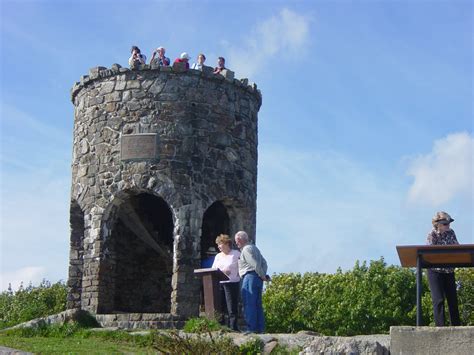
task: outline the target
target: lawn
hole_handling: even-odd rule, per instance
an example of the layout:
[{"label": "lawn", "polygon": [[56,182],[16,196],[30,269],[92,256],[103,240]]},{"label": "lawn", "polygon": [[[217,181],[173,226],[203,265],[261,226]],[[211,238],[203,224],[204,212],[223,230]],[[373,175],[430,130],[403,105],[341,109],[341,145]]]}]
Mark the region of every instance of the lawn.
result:
[{"label": "lawn", "polygon": [[71,337],[61,338],[39,337],[23,337],[16,335],[8,335],[0,334],[0,345],[16,349],[35,353],[48,354],[58,353],[65,354],[80,354],[84,353],[93,354],[124,354],[128,353],[141,354],[151,354],[157,352],[153,348],[136,345],[129,342],[118,340],[112,340],[93,337],[85,338]]}]

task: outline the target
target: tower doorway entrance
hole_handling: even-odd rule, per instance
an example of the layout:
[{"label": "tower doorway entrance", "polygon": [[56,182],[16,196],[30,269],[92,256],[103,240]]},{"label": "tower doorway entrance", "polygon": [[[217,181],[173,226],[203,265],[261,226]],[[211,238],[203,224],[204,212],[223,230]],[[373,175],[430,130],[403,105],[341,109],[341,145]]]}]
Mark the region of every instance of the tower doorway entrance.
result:
[{"label": "tower doorway entrance", "polygon": [[171,211],[168,205],[162,198],[144,193],[132,196],[118,207],[117,216],[110,238],[110,248],[109,252],[113,261],[114,277],[113,312],[142,313],[170,313],[171,305],[173,254],[173,220]]}]

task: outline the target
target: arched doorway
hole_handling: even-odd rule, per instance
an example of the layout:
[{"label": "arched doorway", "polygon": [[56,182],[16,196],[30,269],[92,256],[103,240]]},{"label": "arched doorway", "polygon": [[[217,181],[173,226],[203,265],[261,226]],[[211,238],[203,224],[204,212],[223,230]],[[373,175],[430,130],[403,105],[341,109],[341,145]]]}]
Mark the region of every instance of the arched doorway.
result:
[{"label": "arched doorway", "polygon": [[173,254],[173,231],[174,227],[172,213],[167,203],[162,198],[143,193],[131,197],[120,205],[117,212],[117,217],[110,238],[112,248],[111,253],[115,262],[114,273],[114,283],[113,312],[156,313],[170,313],[171,305]]},{"label": "arched doorway", "polygon": [[226,208],[222,202],[216,201],[206,210],[203,216],[203,219],[201,231],[201,260],[204,260],[207,256],[206,251],[211,247],[215,247],[215,240],[218,235],[223,234],[230,234],[230,227],[229,216]]}]

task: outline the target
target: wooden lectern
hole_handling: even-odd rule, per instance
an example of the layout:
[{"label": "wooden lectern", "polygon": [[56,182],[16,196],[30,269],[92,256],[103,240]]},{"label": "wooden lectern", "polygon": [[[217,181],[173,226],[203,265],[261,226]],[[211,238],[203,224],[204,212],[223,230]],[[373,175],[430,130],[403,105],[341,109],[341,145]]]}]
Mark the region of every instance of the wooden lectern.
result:
[{"label": "wooden lectern", "polygon": [[421,303],[422,283],[422,268],[451,267],[474,267],[474,244],[465,244],[461,245],[422,245],[396,246],[402,267],[417,267],[416,280],[417,287],[416,302],[417,309],[416,322],[417,327],[422,325],[422,307]]},{"label": "wooden lectern", "polygon": [[220,281],[225,281],[229,279],[222,271],[216,268],[206,268],[202,269],[195,269],[194,272],[196,275],[202,277],[203,283],[204,292],[205,310],[206,315],[211,318],[214,318],[216,311],[219,312],[221,308],[221,300],[219,292],[219,285]]}]

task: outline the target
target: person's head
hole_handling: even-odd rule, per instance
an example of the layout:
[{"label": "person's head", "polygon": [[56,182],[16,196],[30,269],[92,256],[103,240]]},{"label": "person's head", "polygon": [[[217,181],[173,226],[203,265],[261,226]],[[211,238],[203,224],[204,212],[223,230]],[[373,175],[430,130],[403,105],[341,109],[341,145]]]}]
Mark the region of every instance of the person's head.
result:
[{"label": "person's head", "polygon": [[218,67],[223,68],[225,65],[225,58],[221,57],[218,57]]},{"label": "person's head", "polygon": [[232,246],[232,241],[230,237],[228,235],[224,234],[220,234],[216,239],[216,241],[215,241],[220,251],[226,254],[231,250]]},{"label": "person's head", "polygon": [[166,51],[165,48],[160,46],[160,47],[157,48],[156,52],[158,53],[159,57],[163,57],[164,56]]},{"label": "person's head", "polygon": [[436,213],[432,219],[432,224],[435,229],[441,232],[442,232],[449,229],[450,227],[450,223],[454,221],[454,219],[447,213],[443,211],[440,211]]},{"label": "person's head", "polygon": [[181,52],[180,59],[185,61],[187,61],[185,62],[189,61],[190,58],[187,52],[183,52],[182,54]]},{"label": "person's head", "polygon": [[202,65],[205,62],[206,58],[204,54],[200,53],[197,58],[198,63]]},{"label": "person's head", "polygon": [[136,46],[132,46],[131,49],[131,53],[134,54],[140,54],[140,49]]},{"label": "person's head", "polygon": [[244,231],[240,231],[235,234],[235,241],[238,247],[241,248],[248,244],[249,243],[249,239],[248,234]]}]

